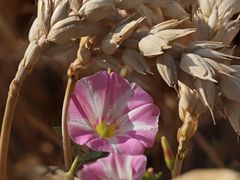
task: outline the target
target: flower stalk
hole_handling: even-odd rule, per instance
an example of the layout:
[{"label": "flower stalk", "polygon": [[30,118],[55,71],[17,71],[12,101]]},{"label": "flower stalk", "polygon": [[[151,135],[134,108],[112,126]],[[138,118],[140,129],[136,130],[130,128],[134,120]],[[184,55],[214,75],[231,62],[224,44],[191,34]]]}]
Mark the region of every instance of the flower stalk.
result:
[{"label": "flower stalk", "polygon": [[74,174],[76,170],[77,166],[78,168],[79,159],[80,161],[80,157],[81,156],[77,155],[74,160],[71,166],[69,171],[67,172],[66,177],[67,175],[67,180],[73,180],[74,178]]}]

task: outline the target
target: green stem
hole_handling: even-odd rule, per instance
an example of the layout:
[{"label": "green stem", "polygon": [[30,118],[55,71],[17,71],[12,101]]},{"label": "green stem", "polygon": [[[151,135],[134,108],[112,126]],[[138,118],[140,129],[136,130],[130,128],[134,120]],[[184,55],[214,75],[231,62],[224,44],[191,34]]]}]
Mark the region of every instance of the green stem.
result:
[{"label": "green stem", "polygon": [[80,155],[77,155],[75,158],[75,159],[72,164],[70,169],[67,174],[67,179],[69,180],[73,180],[74,179],[74,175],[77,167],[80,159]]}]

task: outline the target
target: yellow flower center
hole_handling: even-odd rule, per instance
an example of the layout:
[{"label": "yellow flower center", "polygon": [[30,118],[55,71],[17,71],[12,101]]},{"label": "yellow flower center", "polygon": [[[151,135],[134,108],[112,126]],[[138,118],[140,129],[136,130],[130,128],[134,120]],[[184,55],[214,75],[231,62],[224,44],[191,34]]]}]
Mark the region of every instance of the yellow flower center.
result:
[{"label": "yellow flower center", "polygon": [[107,125],[106,121],[104,119],[102,122],[97,125],[96,126],[96,130],[99,135],[104,138],[108,138],[113,136],[115,134],[116,126],[117,125],[113,124]]}]

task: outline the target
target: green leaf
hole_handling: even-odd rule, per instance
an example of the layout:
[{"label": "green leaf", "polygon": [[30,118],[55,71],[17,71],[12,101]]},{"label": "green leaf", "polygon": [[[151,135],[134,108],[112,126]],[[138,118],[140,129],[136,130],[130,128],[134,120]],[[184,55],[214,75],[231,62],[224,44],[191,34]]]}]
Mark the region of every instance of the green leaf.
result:
[{"label": "green leaf", "polygon": [[82,156],[79,161],[79,165],[82,165],[88,162],[93,161],[99,158],[105,157],[108,153],[103,152],[91,151],[90,152]]}]

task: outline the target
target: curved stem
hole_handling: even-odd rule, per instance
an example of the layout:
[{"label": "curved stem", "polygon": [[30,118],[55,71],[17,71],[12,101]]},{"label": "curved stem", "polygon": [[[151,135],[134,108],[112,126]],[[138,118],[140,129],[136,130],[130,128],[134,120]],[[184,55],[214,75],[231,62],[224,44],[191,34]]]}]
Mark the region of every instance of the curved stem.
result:
[{"label": "curved stem", "polygon": [[19,96],[21,88],[22,85],[27,76],[28,75],[29,75],[36,64],[38,62],[39,58],[35,59],[31,59],[31,66],[26,65],[26,59],[24,58],[19,65],[19,67],[15,77],[11,83],[9,89],[7,100],[5,108],[4,116],[2,121],[2,125],[0,139],[0,170],[1,180],[6,180],[7,178],[7,171],[8,153],[8,149],[9,145],[10,137],[15,111]]},{"label": "curved stem", "polygon": [[68,73],[68,80],[64,98],[63,106],[62,111],[62,139],[63,147],[64,159],[65,167],[68,171],[71,166],[72,162],[72,149],[71,140],[68,133],[67,122],[67,118],[68,108],[71,96],[74,90],[76,82],[79,78],[80,70],[78,61],[77,59],[69,66]]},{"label": "curved stem", "polygon": [[71,96],[75,87],[75,85],[80,76],[80,70],[82,66],[83,60],[82,52],[86,53],[86,49],[85,48],[84,43],[86,43],[88,39],[88,37],[84,38],[83,39],[83,43],[80,39],[78,53],[77,52],[77,57],[70,65],[68,69],[68,74],[67,72],[68,77],[68,81],[66,89],[65,94],[62,111],[62,135],[63,147],[64,157],[65,167],[68,171],[72,163],[72,151],[71,140],[68,133],[67,122],[67,118],[68,108]]},{"label": "curved stem", "polygon": [[7,170],[8,154],[8,150],[10,138],[11,131],[16,107],[22,84],[27,77],[32,71],[38,62],[41,56],[42,52],[48,48],[50,44],[46,41],[45,37],[43,35],[43,37],[38,40],[40,41],[31,41],[28,46],[25,53],[24,57],[21,61],[18,67],[18,69],[14,79],[13,80],[10,85],[6,104],[5,109],[4,116],[2,122],[2,126],[0,138],[0,172],[1,180],[6,180],[7,178]]},{"label": "curved stem", "polygon": [[71,166],[70,169],[67,174],[67,179],[69,180],[73,180],[74,178],[74,174],[78,165],[78,163],[80,159],[80,155],[77,155],[74,160],[74,161]]},{"label": "curved stem", "polygon": [[2,123],[2,127],[0,139],[0,172],[2,180],[6,180],[7,178],[7,162],[9,141],[12,127],[15,110],[19,95],[20,88],[17,84],[16,81],[13,80],[10,85],[7,101],[3,119]]},{"label": "curved stem", "polygon": [[66,89],[64,99],[62,111],[62,135],[63,149],[64,157],[65,167],[68,171],[71,166],[72,162],[72,150],[71,141],[68,133],[67,124],[67,112],[70,99],[72,92],[74,88],[74,81],[72,77],[69,77],[68,80]]}]

